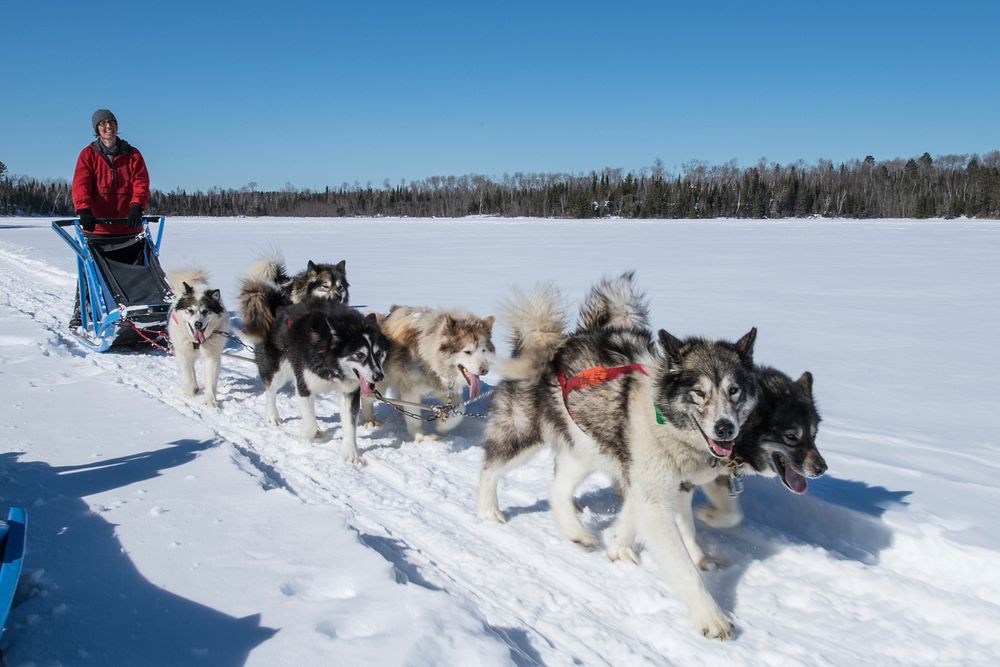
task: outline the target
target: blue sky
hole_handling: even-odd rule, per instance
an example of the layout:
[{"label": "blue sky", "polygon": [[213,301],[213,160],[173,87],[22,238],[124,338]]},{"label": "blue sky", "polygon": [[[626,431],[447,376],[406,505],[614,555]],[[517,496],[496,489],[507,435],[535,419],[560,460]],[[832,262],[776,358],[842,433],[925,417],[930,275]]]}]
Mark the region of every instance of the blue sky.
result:
[{"label": "blue sky", "polygon": [[637,170],[659,159],[674,173],[690,160],[787,163],[799,160],[908,157],[922,154],[979,153],[1000,149],[1000,1],[739,2],[327,2],[13,2],[0,3],[0,122],[7,130],[0,156],[12,174],[69,179],[78,150],[93,138],[88,123],[94,109],[107,106],[118,115],[121,135],[143,151],[156,189],[240,187],[252,182],[265,189],[410,181],[434,175],[582,172],[609,167]]}]

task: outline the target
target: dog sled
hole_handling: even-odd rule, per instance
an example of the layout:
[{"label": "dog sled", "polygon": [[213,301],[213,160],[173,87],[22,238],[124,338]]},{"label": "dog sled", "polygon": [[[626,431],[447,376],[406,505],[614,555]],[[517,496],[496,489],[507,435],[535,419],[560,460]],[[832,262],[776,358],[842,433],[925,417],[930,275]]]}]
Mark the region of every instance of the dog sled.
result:
[{"label": "dog sled", "polygon": [[9,511],[6,521],[0,520],[0,634],[6,628],[8,616],[18,584],[22,568],[26,542],[26,513],[22,508],[12,507]]},{"label": "dog sled", "polygon": [[[52,221],[52,229],[76,252],[81,326],[71,332],[84,346],[94,351],[103,352],[113,347],[128,346],[146,343],[152,344],[164,336],[171,306],[171,291],[158,259],[165,218],[161,216],[145,216],[142,221],[142,229],[136,235],[118,236],[104,236],[85,233],[77,219]],[[155,241],[152,234],[151,223],[156,223]]]}]

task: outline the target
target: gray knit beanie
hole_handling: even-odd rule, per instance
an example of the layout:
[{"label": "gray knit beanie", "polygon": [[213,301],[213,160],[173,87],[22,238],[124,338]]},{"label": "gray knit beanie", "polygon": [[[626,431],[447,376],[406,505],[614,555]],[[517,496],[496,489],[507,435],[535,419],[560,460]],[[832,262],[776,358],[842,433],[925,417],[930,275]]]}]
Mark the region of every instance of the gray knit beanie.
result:
[{"label": "gray knit beanie", "polygon": [[114,114],[109,109],[97,109],[92,115],[92,120],[91,125],[96,136],[97,132],[97,127],[99,123],[105,120],[113,120],[117,125],[117,120]]}]

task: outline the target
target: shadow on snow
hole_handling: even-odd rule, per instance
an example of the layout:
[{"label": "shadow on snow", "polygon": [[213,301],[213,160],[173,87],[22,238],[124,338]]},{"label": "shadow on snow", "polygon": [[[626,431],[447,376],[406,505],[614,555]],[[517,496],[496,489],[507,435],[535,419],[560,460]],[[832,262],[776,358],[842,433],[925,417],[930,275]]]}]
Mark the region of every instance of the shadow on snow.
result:
[{"label": "shadow on snow", "polygon": [[[0,472],[4,480],[4,498],[8,503],[26,505],[29,517],[26,569],[3,644],[8,659],[36,660],[45,654],[44,644],[69,625],[82,640],[77,654],[57,657],[74,660],[87,656],[101,664],[134,665],[181,665],[199,661],[221,667],[244,665],[251,650],[278,631],[261,626],[259,613],[239,619],[167,591],[140,574],[115,534],[115,526],[98,513],[93,512],[82,498],[158,476],[161,470],[185,464],[213,443],[181,439],[161,449],[82,465],[54,467],[42,462],[20,462],[23,452],[0,453]],[[47,618],[56,619],[49,631],[44,628]],[[71,615],[72,623],[57,618],[64,613]],[[31,632],[19,632],[27,623],[32,626]]]}]

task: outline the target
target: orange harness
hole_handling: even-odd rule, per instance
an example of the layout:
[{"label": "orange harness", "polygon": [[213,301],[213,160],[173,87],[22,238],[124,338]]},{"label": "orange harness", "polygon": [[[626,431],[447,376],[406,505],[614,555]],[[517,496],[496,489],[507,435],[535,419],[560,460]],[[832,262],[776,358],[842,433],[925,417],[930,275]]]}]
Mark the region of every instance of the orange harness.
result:
[{"label": "orange harness", "polygon": [[567,411],[572,416],[568,403],[568,397],[571,391],[592,387],[612,380],[627,373],[641,373],[648,376],[645,365],[636,363],[623,366],[615,367],[596,366],[584,370],[573,376],[566,378],[562,371],[557,371],[556,378],[559,384]]}]

